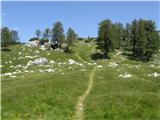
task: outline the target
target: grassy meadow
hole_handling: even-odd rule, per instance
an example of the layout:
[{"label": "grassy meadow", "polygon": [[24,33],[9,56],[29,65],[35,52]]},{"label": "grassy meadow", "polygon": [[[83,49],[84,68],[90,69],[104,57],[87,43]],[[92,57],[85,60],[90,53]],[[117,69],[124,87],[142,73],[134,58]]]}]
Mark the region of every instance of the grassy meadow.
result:
[{"label": "grassy meadow", "polygon": [[[72,47],[73,53],[64,53],[53,51],[43,51],[38,47],[28,47],[23,45],[9,46],[10,51],[2,51],[1,54],[1,86],[1,94],[2,100],[1,104],[2,116],[1,114],[3,120],[9,119],[10,120],[28,119],[61,120],[70,120],[75,119],[74,116],[76,112],[76,107],[80,96],[84,94],[88,87],[90,87],[83,101],[83,108],[81,111],[83,115],[77,119],[92,120],[160,120],[160,76],[151,75],[156,72],[160,74],[160,52],[155,55],[153,60],[149,62],[141,62],[128,59],[127,56],[123,55],[123,50],[112,52],[110,54],[111,59],[103,59],[93,60],[91,56],[99,51],[95,49],[96,45],[95,42],[86,43],[83,41],[79,41]],[[40,66],[30,66],[26,69],[23,68],[28,62],[29,60],[33,60],[37,58],[46,58],[50,61],[54,61],[54,63],[50,63]],[[91,73],[94,68],[95,70],[92,81],[92,86],[89,86]],[[69,64],[68,62],[69,58],[74,60],[79,64]],[[55,72],[44,72],[45,69],[53,69]],[[3,75],[6,73],[10,73],[14,74],[14,77],[10,75]],[[128,77],[122,77],[125,73],[131,75]],[[113,63],[116,64],[114,67]]]}]

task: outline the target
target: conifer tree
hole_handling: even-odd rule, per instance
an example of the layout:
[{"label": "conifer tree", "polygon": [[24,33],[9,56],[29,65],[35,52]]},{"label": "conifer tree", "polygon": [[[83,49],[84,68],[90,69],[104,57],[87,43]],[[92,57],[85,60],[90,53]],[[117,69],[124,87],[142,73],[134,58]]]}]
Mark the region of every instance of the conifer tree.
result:
[{"label": "conifer tree", "polygon": [[107,58],[108,57],[108,53],[110,49],[113,49],[113,47],[111,39],[111,34],[112,30],[111,32],[112,25],[111,21],[107,19],[108,20],[102,20],[104,21],[100,22],[99,26],[98,35],[98,48],[104,53],[104,57]]},{"label": "conifer tree", "polygon": [[52,42],[57,42],[60,46],[64,41],[65,39],[63,27],[61,23],[62,22],[57,21],[59,22],[54,23],[52,31]]}]

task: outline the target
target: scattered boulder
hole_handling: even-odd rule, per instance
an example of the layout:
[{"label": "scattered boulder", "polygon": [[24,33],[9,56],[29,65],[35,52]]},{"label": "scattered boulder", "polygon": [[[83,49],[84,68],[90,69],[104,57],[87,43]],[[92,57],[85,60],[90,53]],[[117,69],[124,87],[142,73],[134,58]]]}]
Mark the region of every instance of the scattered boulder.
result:
[{"label": "scattered boulder", "polygon": [[29,72],[34,73],[34,71],[32,70]]},{"label": "scattered boulder", "polygon": [[71,59],[68,60],[69,64],[75,64],[77,62],[75,60]]},{"label": "scattered boulder", "polygon": [[40,41],[38,40],[32,40],[34,41],[29,41],[28,44],[24,44],[29,47],[39,46],[40,45]]},{"label": "scattered boulder", "polygon": [[12,72],[13,74],[17,74],[17,72]]},{"label": "scattered boulder", "polygon": [[155,67],[155,65],[153,64],[151,64],[150,67]]},{"label": "scattered boulder", "polygon": [[49,63],[52,64],[54,64],[56,62],[52,60],[51,59]]},{"label": "scattered boulder", "polygon": [[31,56],[25,56],[25,58],[28,58],[33,59],[35,57]]},{"label": "scattered boulder", "polygon": [[9,67],[20,68],[23,66],[20,64],[15,66],[11,66]]},{"label": "scattered boulder", "polygon": [[19,58],[18,56],[18,60],[22,59],[24,58],[20,56]]},{"label": "scattered boulder", "polygon": [[23,54],[21,53],[23,52],[18,52],[19,55]]},{"label": "scattered boulder", "polygon": [[31,59],[24,68],[25,69],[27,69],[29,66],[34,65],[39,65],[40,66],[48,63],[48,60],[45,58],[38,58],[33,61]]},{"label": "scattered boulder", "polygon": [[103,66],[102,65],[98,65],[97,68],[102,68]]},{"label": "scattered boulder", "polygon": [[26,70],[24,72],[28,73],[30,71]]},{"label": "scattered boulder", "polygon": [[44,51],[46,50],[46,46],[44,45],[43,45],[39,48]]},{"label": "scattered boulder", "polygon": [[11,76],[13,74],[11,73],[6,73],[3,75],[7,76]]},{"label": "scattered boulder", "polygon": [[110,64],[107,66],[112,67],[114,68],[118,66],[118,64],[116,63],[108,63]]},{"label": "scattered boulder", "polygon": [[52,69],[48,69],[44,71],[48,72],[54,72],[54,70]]},{"label": "scattered boulder", "polygon": [[128,78],[132,77],[132,75],[128,73],[123,73],[125,74],[121,74],[118,76],[124,78]]},{"label": "scattered boulder", "polygon": [[92,65],[92,63],[87,63],[88,65]]},{"label": "scattered boulder", "polygon": [[32,65],[43,65],[49,62],[48,61],[46,58],[38,58],[33,61],[29,61],[29,64]]},{"label": "scattered boulder", "polygon": [[37,49],[36,51],[35,49],[34,54],[39,54],[40,53]]},{"label": "scattered boulder", "polygon": [[135,66],[138,70],[141,66],[142,65],[135,65]]},{"label": "scattered boulder", "polygon": [[15,75],[13,75],[9,77],[13,78],[17,78],[16,77]]},{"label": "scattered boulder", "polygon": [[76,63],[76,65],[83,66],[83,64],[81,63]]},{"label": "scattered boulder", "polygon": [[12,62],[13,61],[9,61],[10,65]]},{"label": "scattered boulder", "polygon": [[39,71],[39,72],[43,73],[44,72],[41,68]]},{"label": "scattered boulder", "polygon": [[97,65],[97,63],[92,63],[95,65]]},{"label": "scattered boulder", "polygon": [[152,74],[147,75],[150,77],[151,76],[155,77],[159,77],[160,75],[159,73],[155,72]]},{"label": "scattered boulder", "polygon": [[22,71],[18,70],[15,71],[18,73],[22,73]]}]

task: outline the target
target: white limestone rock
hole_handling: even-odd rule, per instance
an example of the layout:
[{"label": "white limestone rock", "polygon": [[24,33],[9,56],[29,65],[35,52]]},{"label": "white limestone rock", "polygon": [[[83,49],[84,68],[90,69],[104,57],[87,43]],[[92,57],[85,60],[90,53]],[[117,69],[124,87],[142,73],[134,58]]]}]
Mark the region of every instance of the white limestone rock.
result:
[{"label": "white limestone rock", "polygon": [[102,65],[98,65],[97,68],[103,68],[103,66]]},{"label": "white limestone rock", "polygon": [[17,78],[16,77],[15,75],[13,75],[9,77],[13,78]]},{"label": "white limestone rock", "polygon": [[123,73],[125,74],[121,74],[118,76],[124,78],[128,78],[132,77],[132,75],[128,73]]},{"label": "white limestone rock", "polygon": [[29,63],[27,64],[34,65],[43,65],[49,62],[48,61],[46,58],[38,58],[33,61],[29,61]]},{"label": "white limestone rock", "polygon": [[153,76],[154,77],[159,77],[160,75],[159,73],[155,72],[152,74],[148,74],[149,77]]},{"label": "white limestone rock", "polygon": [[108,63],[110,64],[107,66],[112,67],[114,68],[118,66],[118,64],[113,62],[114,63]]},{"label": "white limestone rock", "polygon": [[52,69],[48,69],[44,71],[48,72],[54,72],[54,70]]},{"label": "white limestone rock", "polygon": [[75,60],[71,59],[69,59],[68,62],[70,64],[75,64],[77,62]]}]

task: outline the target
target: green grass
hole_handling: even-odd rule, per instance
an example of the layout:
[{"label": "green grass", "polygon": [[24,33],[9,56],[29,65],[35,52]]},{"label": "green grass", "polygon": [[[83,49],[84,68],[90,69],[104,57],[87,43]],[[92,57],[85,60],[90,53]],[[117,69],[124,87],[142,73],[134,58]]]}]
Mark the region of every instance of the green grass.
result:
[{"label": "green grass", "polygon": [[[105,62],[115,62],[120,64],[117,68],[111,68],[106,65],[104,69],[97,71],[95,79],[95,83],[90,94],[87,99],[85,105],[86,106],[85,113],[85,119],[88,120],[122,120],[126,119],[127,120],[159,120],[160,118],[160,77],[155,78],[153,77],[149,77],[146,75],[155,72],[160,72],[159,66],[152,68],[148,66],[154,61],[152,61],[148,63],[142,63],[137,61],[133,61],[126,59],[123,61],[120,60],[121,55],[120,57],[119,55],[119,59],[112,59]],[[130,78],[126,78],[126,79],[118,77],[119,73],[128,72],[134,77]],[[142,66],[138,69],[133,66],[135,65],[139,65],[140,64]],[[117,71],[118,68],[121,71]]]},{"label": "green grass", "polygon": [[[17,69],[9,67],[12,65],[14,66],[19,64],[26,65],[29,60],[34,60],[35,58],[31,59],[27,58],[17,59],[20,57],[19,52],[22,52],[22,57],[27,56],[35,56],[34,50],[40,50],[38,57],[44,57],[49,60],[53,60],[57,62],[56,64],[46,66],[31,66],[26,70],[34,70],[34,73],[26,73],[22,68],[18,68],[23,72],[16,75],[18,78],[11,78],[7,76],[3,77],[1,82],[2,86],[1,88],[2,92],[2,101],[1,105],[2,109],[2,119],[34,119],[57,120],[71,120],[75,112],[78,99],[85,91],[87,89],[90,73],[93,69],[95,65],[89,65],[83,62],[97,63],[97,65],[103,65],[103,68],[97,68],[94,77],[94,82],[91,91],[84,101],[84,119],[87,120],[153,120],[160,120],[160,77],[150,77],[146,75],[156,72],[160,74],[160,64],[157,63],[160,61],[160,52],[155,56],[154,61],[150,61],[149,63],[144,63],[137,61],[130,60],[121,54],[115,56],[117,52],[110,52],[111,59],[92,60],[91,55],[96,52],[95,47],[96,46],[94,42],[90,43],[85,43],[81,41],[71,48],[74,52],[69,54],[52,51],[43,51],[38,48],[31,48],[19,45],[10,47],[11,51],[2,51],[1,54],[2,58],[1,61],[3,66],[1,69],[2,74],[15,71]],[[67,64],[59,66],[57,63],[67,62],[69,59],[73,59],[80,63],[84,64],[84,67],[76,65],[71,65]],[[52,68],[56,71],[52,73],[40,73],[38,69],[47,69]],[[132,78],[122,78],[118,76],[125,72],[131,74]],[[107,65],[112,62],[119,64],[116,68],[110,67]],[[150,64],[155,64],[155,67],[151,67]],[[139,69],[134,66],[141,65]],[[82,69],[86,69],[86,71],[81,71]],[[12,60],[12,64],[8,62]]]},{"label": "green grass", "polygon": [[26,75],[23,80],[6,81],[3,85],[3,81],[2,83],[2,117],[6,118],[5,117],[5,116],[10,118],[14,117],[21,118],[29,118],[60,119],[69,119],[73,113],[74,111],[74,107],[77,98],[85,89],[87,82],[85,79],[87,79],[87,73],[82,72],[80,73],[74,73],[75,77],[72,75],[73,73],[69,73],[65,75],[61,76],[54,74],[46,75],[44,74]]}]

